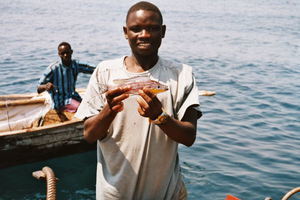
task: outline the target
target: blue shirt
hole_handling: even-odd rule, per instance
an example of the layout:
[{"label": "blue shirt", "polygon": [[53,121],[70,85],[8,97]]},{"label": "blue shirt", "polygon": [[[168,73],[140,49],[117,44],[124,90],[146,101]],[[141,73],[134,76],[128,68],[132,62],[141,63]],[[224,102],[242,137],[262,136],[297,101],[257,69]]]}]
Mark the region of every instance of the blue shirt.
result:
[{"label": "blue shirt", "polygon": [[54,85],[54,89],[49,92],[52,98],[53,102],[52,108],[57,109],[62,109],[65,105],[69,104],[72,98],[80,102],[81,102],[81,98],[79,94],[75,90],[76,83],[77,77],[79,72],[92,74],[95,68],[95,67],[86,64],[80,63],[76,60],[72,60],[72,65],[68,66],[63,65],[61,61],[58,61],[49,65],[40,79],[39,82],[40,85],[50,82]]}]

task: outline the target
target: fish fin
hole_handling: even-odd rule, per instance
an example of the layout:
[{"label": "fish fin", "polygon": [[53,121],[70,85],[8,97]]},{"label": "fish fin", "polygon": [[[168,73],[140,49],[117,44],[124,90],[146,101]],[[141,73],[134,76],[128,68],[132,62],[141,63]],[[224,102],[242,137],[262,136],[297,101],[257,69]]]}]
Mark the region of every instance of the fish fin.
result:
[{"label": "fish fin", "polygon": [[150,79],[149,75],[145,74],[144,75],[140,75],[131,77],[130,78],[122,79],[117,79],[113,80],[113,83],[118,85],[123,84],[129,83],[130,82],[134,82],[145,81],[150,80]]},{"label": "fish fin", "polygon": [[126,80],[128,79],[116,79],[112,81],[114,82],[112,83],[119,85],[119,84],[123,84],[129,81]]}]

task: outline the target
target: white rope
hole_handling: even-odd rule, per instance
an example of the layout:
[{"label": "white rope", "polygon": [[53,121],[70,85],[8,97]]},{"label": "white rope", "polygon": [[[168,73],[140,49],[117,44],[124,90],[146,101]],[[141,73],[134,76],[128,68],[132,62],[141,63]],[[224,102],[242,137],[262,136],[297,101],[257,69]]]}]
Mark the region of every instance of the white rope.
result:
[{"label": "white rope", "polygon": [[300,187],[297,187],[291,190],[287,193],[285,195],[282,199],[283,200],[287,200],[294,194],[300,192]]}]

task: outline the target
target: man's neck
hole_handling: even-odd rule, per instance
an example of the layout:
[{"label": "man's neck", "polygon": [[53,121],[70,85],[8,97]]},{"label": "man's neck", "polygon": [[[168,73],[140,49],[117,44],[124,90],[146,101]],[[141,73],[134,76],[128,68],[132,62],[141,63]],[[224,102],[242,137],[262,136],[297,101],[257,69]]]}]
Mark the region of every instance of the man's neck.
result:
[{"label": "man's neck", "polygon": [[148,56],[138,57],[132,55],[127,57],[126,57],[124,62],[125,62],[126,69],[130,72],[138,73],[139,72],[143,72],[148,70],[152,68],[157,62],[159,57],[157,56],[153,57],[153,56],[146,57]]},{"label": "man's neck", "polygon": [[68,62],[63,62],[62,60],[62,63],[63,65],[69,67],[72,65],[72,60]]}]

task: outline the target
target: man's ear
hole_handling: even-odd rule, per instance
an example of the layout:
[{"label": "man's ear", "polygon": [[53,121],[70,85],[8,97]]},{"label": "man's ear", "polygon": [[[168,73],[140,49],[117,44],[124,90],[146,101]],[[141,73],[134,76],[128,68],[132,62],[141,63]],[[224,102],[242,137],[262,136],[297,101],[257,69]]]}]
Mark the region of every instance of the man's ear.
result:
[{"label": "man's ear", "polygon": [[126,39],[128,39],[127,31],[127,27],[123,26],[123,32]]},{"label": "man's ear", "polygon": [[71,56],[73,54],[73,50],[71,48]]},{"label": "man's ear", "polygon": [[166,37],[165,36],[166,30],[166,25],[162,25],[162,38]]}]

